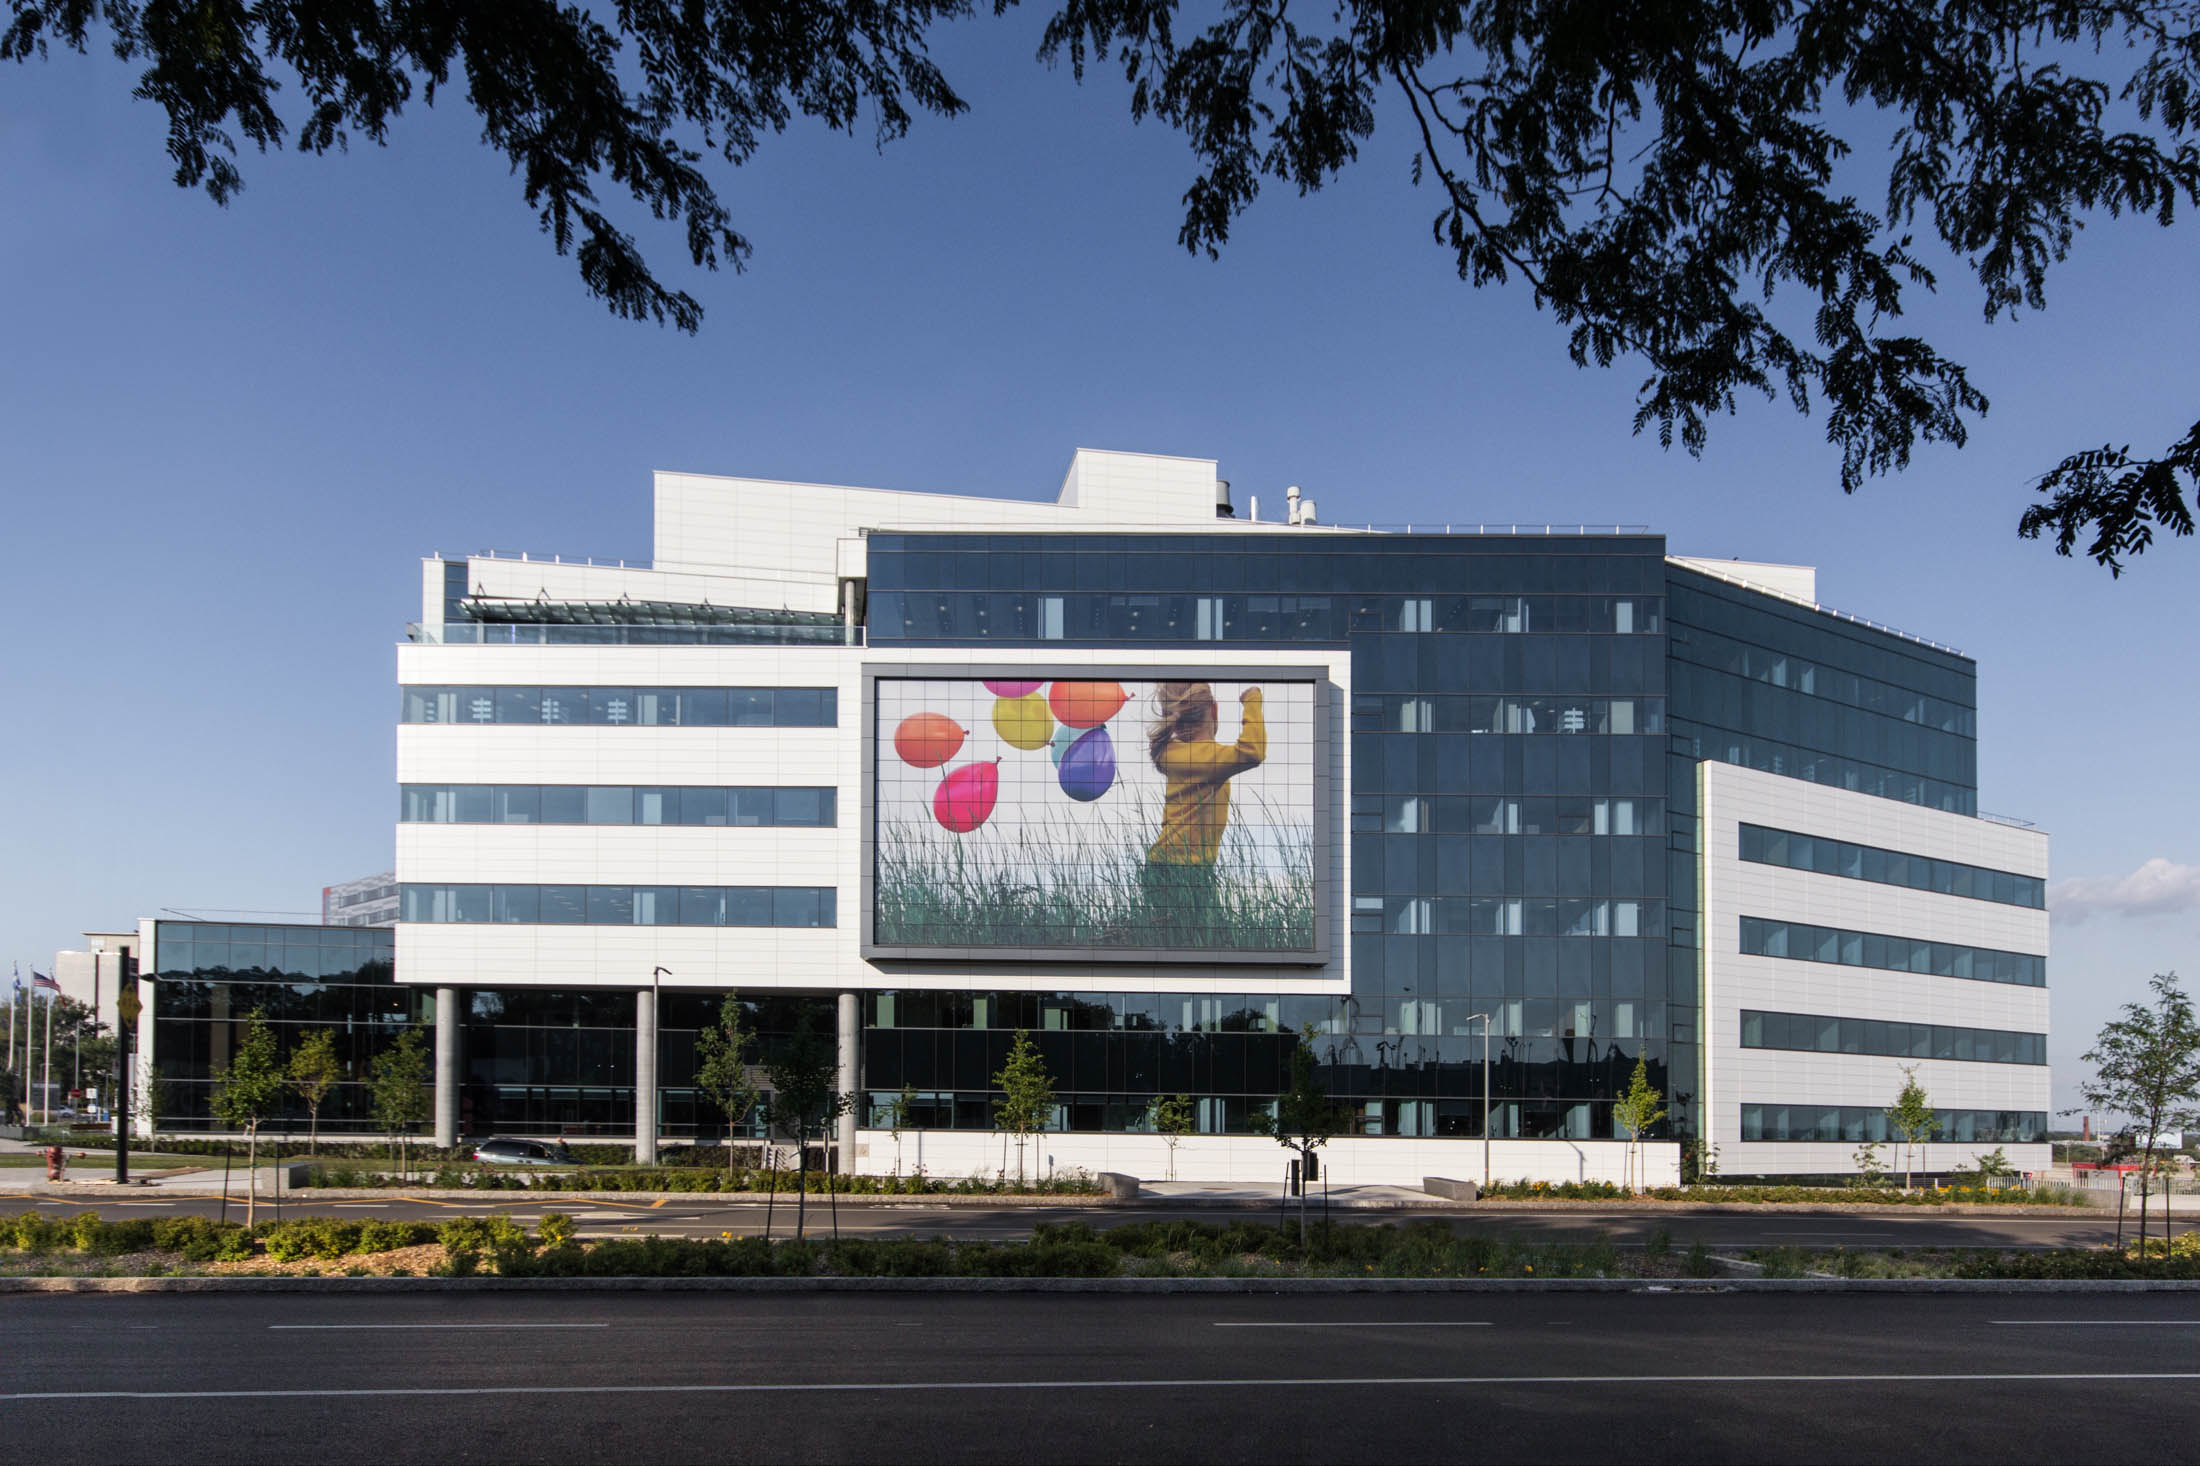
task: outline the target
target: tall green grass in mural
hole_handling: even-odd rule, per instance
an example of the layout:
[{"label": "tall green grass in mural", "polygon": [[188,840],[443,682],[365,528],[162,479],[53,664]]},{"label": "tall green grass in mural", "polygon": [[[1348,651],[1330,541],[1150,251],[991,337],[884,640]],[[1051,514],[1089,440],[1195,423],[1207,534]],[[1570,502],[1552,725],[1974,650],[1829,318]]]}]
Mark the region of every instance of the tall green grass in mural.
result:
[{"label": "tall green grass in mural", "polygon": [[1204,883],[1156,886],[1146,877],[1146,854],[1159,818],[1133,815],[1102,829],[1067,817],[1027,825],[1011,834],[985,829],[960,837],[910,821],[885,821],[877,833],[874,939],[882,944],[1005,947],[1126,947],[1261,951],[1311,950],[1314,945],[1314,847],[1312,826],[1287,822],[1256,800],[1257,839],[1236,821],[1223,841],[1209,895]]}]

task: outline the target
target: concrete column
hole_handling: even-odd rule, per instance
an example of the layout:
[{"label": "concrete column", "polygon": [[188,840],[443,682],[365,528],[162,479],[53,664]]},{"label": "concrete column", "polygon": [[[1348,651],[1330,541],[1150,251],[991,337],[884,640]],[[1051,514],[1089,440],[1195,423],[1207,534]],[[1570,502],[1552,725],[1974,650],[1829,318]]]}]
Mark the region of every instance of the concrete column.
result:
[{"label": "concrete column", "polygon": [[[859,999],[855,992],[842,992],[838,997],[837,1089],[840,1094],[856,1099],[860,1082],[858,1061],[860,1026]],[[856,1149],[859,1115],[852,1105],[838,1120],[839,1169],[845,1174],[856,1169]]]},{"label": "concrete column", "polygon": [[653,988],[638,990],[636,1007],[635,1114],[635,1165],[654,1165],[657,1161],[658,1028],[657,995]]},{"label": "concrete column", "polygon": [[435,989],[434,1135],[437,1147],[449,1148],[458,1144],[458,1121],[460,1106],[460,1030],[459,997],[457,988],[444,986]]}]

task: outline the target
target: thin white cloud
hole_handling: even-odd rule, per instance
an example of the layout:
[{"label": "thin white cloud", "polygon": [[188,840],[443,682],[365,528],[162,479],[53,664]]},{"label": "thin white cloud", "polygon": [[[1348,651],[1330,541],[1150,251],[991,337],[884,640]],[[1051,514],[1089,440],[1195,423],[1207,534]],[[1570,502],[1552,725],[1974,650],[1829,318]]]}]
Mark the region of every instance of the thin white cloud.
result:
[{"label": "thin white cloud", "polygon": [[2077,877],[2055,882],[2048,888],[2047,899],[2052,919],[2068,925],[2081,924],[2096,915],[2155,916],[2200,909],[2200,865],[2182,864],[2158,857],[2150,859],[2129,875],[2120,877]]}]

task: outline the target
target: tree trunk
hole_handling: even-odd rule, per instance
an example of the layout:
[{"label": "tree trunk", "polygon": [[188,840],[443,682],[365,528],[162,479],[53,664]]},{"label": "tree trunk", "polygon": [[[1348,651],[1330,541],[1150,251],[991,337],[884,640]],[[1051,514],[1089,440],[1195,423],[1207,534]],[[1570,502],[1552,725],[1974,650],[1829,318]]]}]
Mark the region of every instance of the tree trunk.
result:
[{"label": "tree trunk", "polygon": [[309,1107],[309,1156],[317,1157],[317,1129],[318,1101]]},{"label": "tree trunk", "polygon": [[806,1126],[798,1126],[798,1218],[797,1239],[801,1240],[805,1236],[806,1213],[806,1183],[807,1171]]}]

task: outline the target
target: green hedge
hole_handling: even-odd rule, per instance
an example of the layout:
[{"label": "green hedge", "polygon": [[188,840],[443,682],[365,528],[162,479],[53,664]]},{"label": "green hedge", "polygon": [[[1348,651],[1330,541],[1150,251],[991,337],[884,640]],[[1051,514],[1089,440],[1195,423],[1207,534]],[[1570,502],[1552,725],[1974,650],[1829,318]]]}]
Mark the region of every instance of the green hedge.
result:
[{"label": "green hedge", "polygon": [[1634,1194],[1610,1182],[1544,1182],[1514,1181],[1494,1183],[1482,1193],[1493,1199],[1562,1200],[1642,1200],[1755,1204],[1778,1203],[1932,1206],[1957,1204],[2036,1205],[2084,1205],[2084,1199],[2064,1186],[2044,1186],[2029,1190],[2022,1187],[1976,1185],[1906,1191],[1897,1187],[1697,1184],[1685,1187],[1656,1187]]},{"label": "green hedge", "polygon": [[[303,1186],[321,1188],[381,1188],[405,1185],[492,1191],[540,1189],[650,1193],[796,1192],[800,1178],[796,1171],[715,1170],[681,1167],[586,1167],[581,1169],[445,1164],[421,1179],[406,1181],[378,1168],[322,1162],[309,1167]],[[1103,1187],[1085,1171],[1064,1172],[1019,1183],[1012,1179],[971,1177],[950,1179],[916,1173],[904,1176],[844,1175],[829,1177],[822,1171],[811,1171],[805,1184],[811,1194],[880,1195],[1002,1194],[1103,1195]]]},{"label": "green hedge", "polygon": [[[447,1259],[440,1271],[460,1277],[489,1269],[508,1277],[908,1277],[1315,1276],[1568,1278],[1629,1276],[1669,1259],[1669,1242],[1624,1255],[1603,1238],[1587,1243],[1533,1243],[1457,1233],[1434,1219],[1401,1226],[1316,1224],[1302,1245],[1297,1227],[1256,1223],[1136,1222],[1096,1231],[1079,1222],[1038,1225],[1029,1241],[995,1243],[937,1238],[823,1240],[636,1237],[579,1244],[571,1217],[547,1213],[534,1235],[507,1216],[461,1217],[440,1223],[307,1217],[246,1227],[194,1217],[108,1222],[89,1212],[65,1220],[30,1212],[0,1216],[0,1252],[34,1256],[65,1253],[101,1258],[158,1250],[198,1263],[265,1256],[278,1261],[340,1260],[421,1244],[442,1243]],[[1920,1274],[1969,1278],[2200,1278],[2200,1247],[2164,1259],[2111,1249],[2026,1252],[1965,1251],[1911,1256]],[[1754,1253],[1767,1276],[1798,1276],[1818,1270],[1853,1276],[1885,1275],[1865,1265],[1872,1258],[1902,1261],[1901,1252],[1808,1254],[1796,1248]],[[1716,1271],[1700,1242],[1678,1266],[1693,1277]]]}]

